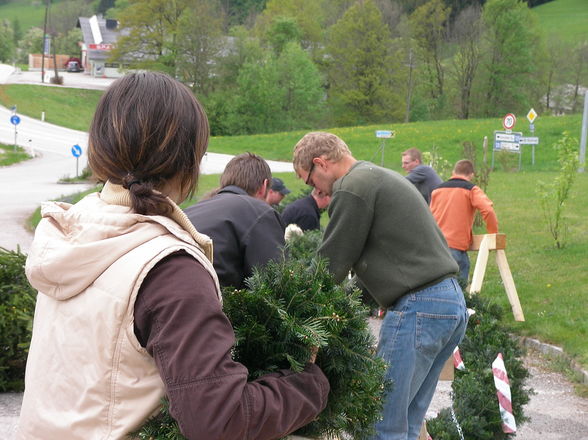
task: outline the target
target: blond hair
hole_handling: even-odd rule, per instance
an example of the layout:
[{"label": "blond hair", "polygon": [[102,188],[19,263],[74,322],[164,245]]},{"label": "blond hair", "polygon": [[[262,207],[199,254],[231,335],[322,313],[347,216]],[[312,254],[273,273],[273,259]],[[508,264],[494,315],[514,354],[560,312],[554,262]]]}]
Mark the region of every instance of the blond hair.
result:
[{"label": "blond hair", "polygon": [[302,170],[309,171],[312,165],[312,160],[316,157],[325,156],[323,158],[336,162],[346,155],[351,155],[349,148],[344,141],[334,134],[325,132],[311,132],[302,137],[294,147],[293,158],[293,165],[295,170]]}]

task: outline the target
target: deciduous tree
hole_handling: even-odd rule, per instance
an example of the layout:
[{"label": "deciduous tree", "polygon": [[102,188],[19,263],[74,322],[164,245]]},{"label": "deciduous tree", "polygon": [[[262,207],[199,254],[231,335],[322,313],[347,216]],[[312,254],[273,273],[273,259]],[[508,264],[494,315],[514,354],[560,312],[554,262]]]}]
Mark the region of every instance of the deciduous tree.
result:
[{"label": "deciduous tree", "polygon": [[508,112],[525,111],[531,106],[530,97],[538,86],[538,80],[535,75],[538,60],[536,54],[540,36],[537,30],[536,19],[525,2],[518,0],[490,0],[484,5],[483,16],[485,28],[484,36],[485,54],[483,63],[484,81],[481,100],[484,105],[484,116],[491,116]]},{"label": "deciduous tree", "polygon": [[344,15],[330,30],[327,49],[329,56],[328,70],[329,90],[329,98],[338,124],[360,124],[401,118],[403,90],[399,90],[398,84],[394,84],[394,74],[398,69],[399,61],[390,54],[391,42],[389,29],[382,20],[382,15],[372,0],[366,0],[352,5]]}]

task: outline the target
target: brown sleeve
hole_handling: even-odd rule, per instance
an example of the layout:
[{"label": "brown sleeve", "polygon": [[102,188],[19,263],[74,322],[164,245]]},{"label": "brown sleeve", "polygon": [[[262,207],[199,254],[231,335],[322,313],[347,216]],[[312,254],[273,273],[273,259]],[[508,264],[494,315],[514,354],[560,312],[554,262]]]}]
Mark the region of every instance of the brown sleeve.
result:
[{"label": "brown sleeve", "polygon": [[231,349],[235,342],[233,330],[216,296],[213,280],[203,266],[185,252],[178,252],[164,259],[151,270],[141,286],[135,306],[135,334],[141,343],[153,357],[165,384],[170,402],[170,412],[178,422],[182,432],[189,439],[259,440],[280,438],[312,421],[325,407],[329,390],[328,381],[318,366],[309,363],[302,373],[294,373],[288,370],[262,377],[252,382],[247,382],[247,368],[231,359]]}]

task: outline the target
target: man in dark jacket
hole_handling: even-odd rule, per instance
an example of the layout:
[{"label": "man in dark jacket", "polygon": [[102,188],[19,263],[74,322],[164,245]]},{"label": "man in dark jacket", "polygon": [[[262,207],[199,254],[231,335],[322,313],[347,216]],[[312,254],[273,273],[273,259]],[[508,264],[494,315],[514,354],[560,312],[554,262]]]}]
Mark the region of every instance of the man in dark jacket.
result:
[{"label": "man in dark jacket", "polygon": [[198,231],[212,237],[214,253],[213,264],[222,287],[230,286],[243,289],[245,279],[252,275],[253,267],[263,265],[269,261],[280,257],[284,243],[284,226],[279,214],[264,201],[272,178],[270,168],[264,159],[252,153],[244,153],[233,158],[227,165],[220,179],[220,191],[211,197],[187,208],[185,212]]},{"label": "man in dark jacket", "polygon": [[295,224],[299,226],[303,231],[320,229],[320,219],[321,211],[327,207],[330,201],[330,197],[316,189],[313,189],[310,194],[291,203],[286,206],[282,214],[282,218],[284,225]]},{"label": "man in dark jacket", "polygon": [[422,164],[422,158],[420,150],[416,148],[410,148],[402,153],[402,168],[408,173],[406,177],[420,192],[428,204],[430,204],[432,191],[440,184],[442,183],[442,179],[440,178],[432,167]]}]

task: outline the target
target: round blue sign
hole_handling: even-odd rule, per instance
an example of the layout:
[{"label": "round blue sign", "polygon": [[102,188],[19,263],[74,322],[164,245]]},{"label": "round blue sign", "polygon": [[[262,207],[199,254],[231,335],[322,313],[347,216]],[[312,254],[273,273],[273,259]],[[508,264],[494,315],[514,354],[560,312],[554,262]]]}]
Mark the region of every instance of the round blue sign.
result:
[{"label": "round blue sign", "polygon": [[10,122],[14,125],[18,125],[20,123],[20,119],[19,116],[15,115],[13,115],[12,117],[11,115]]},{"label": "round blue sign", "polygon": [[79,145],[75,144],[71,149],[72,155],[75,157],[80,157],[82,153],[82,149]]}]

